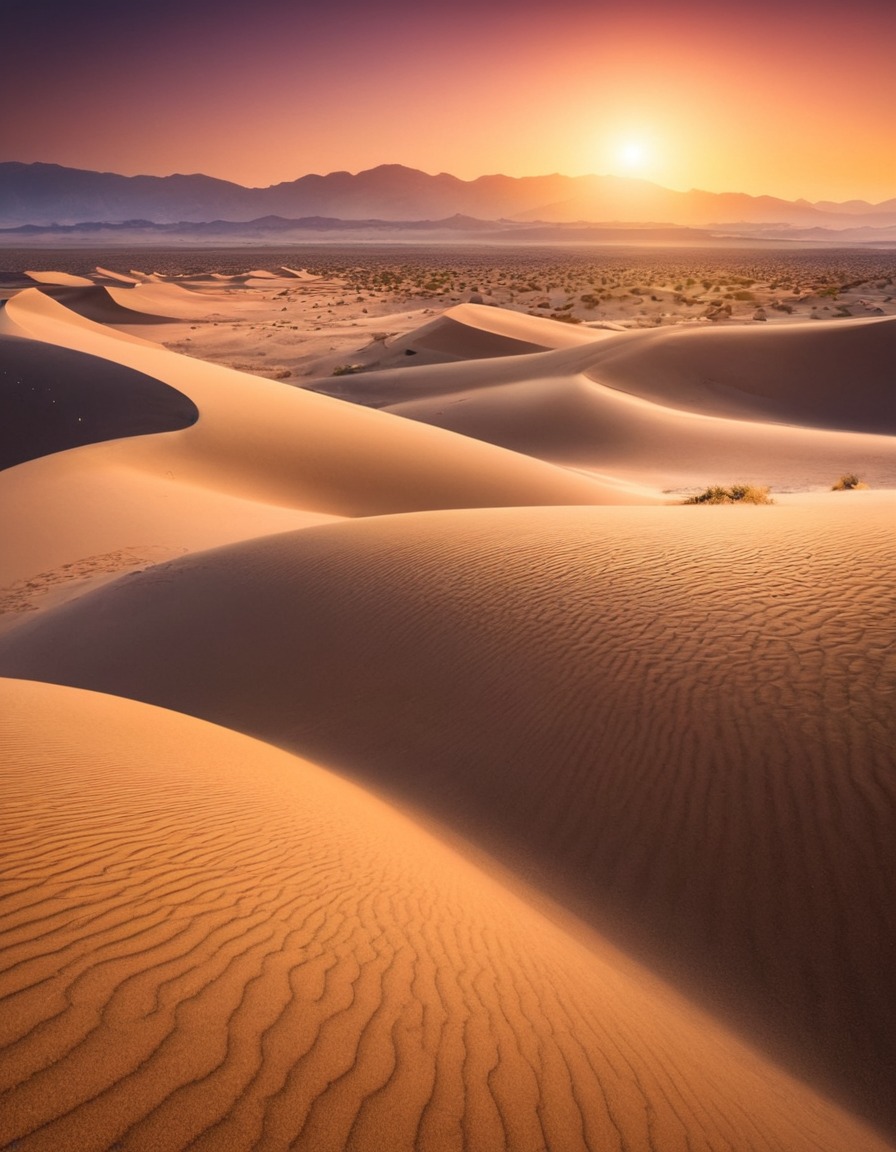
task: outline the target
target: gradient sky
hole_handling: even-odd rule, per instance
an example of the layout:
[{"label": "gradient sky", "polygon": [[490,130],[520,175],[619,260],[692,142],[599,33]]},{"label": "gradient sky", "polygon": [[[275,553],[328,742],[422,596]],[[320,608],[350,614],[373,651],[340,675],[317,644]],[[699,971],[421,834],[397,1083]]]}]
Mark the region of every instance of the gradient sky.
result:
[{"label": "gradient sky", "polygon": [[319,6],[295,0],[1,0],[0,5],[0,76],[0,159],[47,162],[131,174],[205,173],[256,187],[332,170],[358,171],[386,162],[460,176],[610,173],[643,177],[672,188],[767,193],[790,198],[879,200],[896,196],[896,4],[891,0],[803,3],[780,0],[611,3],[445,0],[440,4],[394,0],[364,4],[335,0]]}]

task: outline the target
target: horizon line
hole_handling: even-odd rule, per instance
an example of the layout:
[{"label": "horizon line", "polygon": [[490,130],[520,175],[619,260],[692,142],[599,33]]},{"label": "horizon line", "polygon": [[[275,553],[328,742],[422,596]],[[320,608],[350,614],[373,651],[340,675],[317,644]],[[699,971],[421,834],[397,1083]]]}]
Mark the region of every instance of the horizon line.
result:
[{"label": "horizon line", "polygon": [[473,184],[483,180],[499,178],[515,181],[550,179],[583,180],[594,179],[646,185],[681,195],[697,193],[715,196],[743,196],[752,199],[772,199],[791,204],[804,203],[814,206],[820,203],[835,204],[862,203],[874,208],[896,199],[896,192],[880,201],[872,201],[860,196],[852,196],[842,200],[835,200],[825,197],[815,200],[803,195],[793,199],[770,192],[755,193],[734,189],[715,190],[694,185],[686,189],[675,188],[643,176],[591,172],[574,175],[556,171],[516,177],[503,172],[484,173],[468,179],[444,170],[433,172],[397,161],[387,161],[355,171],[339,168],[324,173],[313,171],[267,184],[244,184],[237,180],[200,171],[190,172],[173,171],[162,174],[150,172],[125,173],[109,169],[81,167],[48,160],[26,161],[16,159],[0,160],[0,165],[13,164],[25,167],[54,167],[69,171],[118,176],[124,179],[170,179],[176,177],[188,178],[200,177],[225,183],[250,191],[263,191],[311,177],[326,178],[339,175],[346,175],[354,178],[383,169],[391,168],[418,173],[434,179],[445,176],[464,184]]}]

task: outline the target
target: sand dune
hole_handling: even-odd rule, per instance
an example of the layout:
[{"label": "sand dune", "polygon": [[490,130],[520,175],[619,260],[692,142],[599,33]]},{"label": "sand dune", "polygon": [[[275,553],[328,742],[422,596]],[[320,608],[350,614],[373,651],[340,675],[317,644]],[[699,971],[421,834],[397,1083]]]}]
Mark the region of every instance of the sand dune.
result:
[{"label": "sand dune", "polygon": [[[103,325],[167,324],[175,317],[149,312],[142,308],[128,306],[138,302],[138,289],[122,289],[94,284],[90,287],[64,288],[46,288],[46,294],[77,315]],[[146,299],[141,297],[145,305]]]},{"label": "sand dune", "polygon": [[296,279],[304,281],[312,281],[320,279],[319,276],[310,272],[306,269],[294,269],[287,266],[281,266],[280,271]]},{"label": "sand dune", "polygon": [[411,400],[386,406],[387,411],[553,462],[588,468],[648,486],[667,489],[744,482],[771,486],[777,490],[828,487],[841,473],[858,469],[874,487],[896,487],[896,440],[890,436],[831,431],[716,417],[669,408],[604,387],[580,375],[527,379],[490,388],[480,386],[431,399]]},{"label": "sand dune", "polygon": [[154,378],[103,359],[19,337],[0,335],[0,356],[4,370],[0,378],[0,397],[5,415],[0,427],[0,470],[27,460],[86,444],[121,437],[173,430],[189,426],[199,417],[195,405],[182,393]]},{"label": "sand dune", "polygon": [[199,294],[180,284],[155,282],[138,284],[135,288],[109,288],[109,294],[116,303],[132,311],[172,319],[189,320],[206,318],[214,301],[214,295],[207,293]]},{"label": "sand dune", "polygon": [[578,940],[385,804],[303,760],[193,719],[117,699],[42,684],[2,683],[3,865],[0,1056],[0,1140],[26,1152],[65,1148],[366,1150],[463,1149],[527,1152],[531,1149],[775,1149],[883,1152],[884,1141],[759,1058],[603,942]]},{"label": "sand dune", "polygon": [[[543,353],[367,373],[314,384],[315,391],[372,406],[552,462],[589,469],[656,489],[745,481],[791,490],[828,485],[845,471],[859,468],[874,487],[896,487],[896,441],[888,434],[896,423],[888,350],[896,339],[896,321],[888,320],[794,328],[603,333],[601,340]],[[523,334],[531,323],[565,331],[569,326],[547,320],[515,317],[516,331]],[[456,336],[457,357],[470,350],[469,342]],[[679,350],[667,370],[664,355],[669,345]],[[498,309],[478,308],[477,313],[496,313]],[[686,358],[695,349],[694,369]]]},{"label": "sand dune", "polygon": [[[102,415],[105,433],[127,437],[23,463],[0,476],[0,530],[7,545],[0,557],[0,607],[7,613],[35,609],[133,566],[221,544],[319,523],[333,517],[463,505],[570,503],[644,499],[617,483],[600,484],[579,475],[379,413],[367,412],[295,389],[178,356],[144,340],[101,327],[36,291],[19,295],[0,313],[0,326],[37,353],[31,373],[46,375],[67,356],[78,358],[90,396],[120,395],[131,424],[112,426],[111,407]],[[199,410],[199,421],[179,432],[135,437],[130,433],[149,430],[155,416],[129,391],[137,374],[162,390],[176,389],[181,403]],[[63,438],[43,445],[57,449],[77,443],[67,426]],[[89,397],[81,388],[72,415],[83,415]],[[9,450],[21,453],[23,446],[14,436]],[[98,404],[90,405],[91,418],[99,422]]]},{"label": "sand dune", "polygon": [[[396,1149],[855,1152],[885,1147],[855,1116],[896,1134],[891,1087],[896,1060],[896,822],[892,680],[896,445],[890,374],[896,321],[610,332],[469,304],[433,315],[406,269],[392,299],[375,299],[377,277],[320,278],[292,269],[178,277],[132,272],[136,287],[100,268],[96,279],[19,292],[0,312],[7,391],[20,420],[0,434],[0,449],[48,453],[0,472],[0,674],[26,679],[0,682],[0,871],[0,1144],[26,1149]],[[317,381],[313,392],[195,359],[205,348],[275,367],[293,342],[292,369],[331,372],[362,341],[357,360],[388,369]],[[661,507],[663,490],[742,479],[788,489],[776,507]],[[878,491],[829,492],[843,471],[856,471]],[[190,358],[141,337],[162,335]]]},{"label": "sand dune", "polygon": [[[894,1123],[890,1090],[896,1032],[893,761],[896,733],[886,669],[896,638],[885,590],[895,582],[891,506],[807,508],[550,509],[465,511],[355,521],[274,537],[158,566],[26,623],[0,640],[0,672],[128,695],[238,728],[406,794],[544,880],[556,883],[598,924],[604,924],[790,1064],[882,1122]],[[863,558],[847,572],[843,556]]]},{"label": "sand dune", "polygon": [[598,348],[588,373],[596,380],[668,406],[715,415],[869,433],[896,434],[896,403],[892,367],[896,357],[896,317],[884,319],[818,322],[808,326],[714,329],[668,329],[622,336]]},{"label": "sand dune", "polygon": [[533,346],[542,350],[581,346],[599,341],[611,334],[605,331],[580,327],[545,318],[526,315],[497,307],[465,303],[448,309],[436,320],[425,327],[430,331],[441,329],[453,333],[451,349],[453,354],[466,358],[473,358],[473,353],[466,350],[461,342],[465,339],[475,339],[478,332]]},{"label": "sand dune", "polygon": [[450,308],[400,341],[401,350],[435,353],[455,360],[466,360],[524,354],[553,349],[578,346],[593,343],[607,334],[546,319],[525,316],[504,309],[474,304],[462,304]]},{"label": "sand dune", "polygon": [[364,515],[425,508],[502,505],[592,503],[631,498],[581,475],[381,413],[342,405],[328,398],[182,357],[155,346],[121,341],[114,333],[70,312],[37,291],[22,293],[8,303],[3,319],[4,329],[114,360],[156,377],[187,395],[198,407],[201,419],[191,428],[164,438],[129,442],[125,448],[129,464],[175,474],[182,480],[253,499],[333,514]]},{"label": "sand dune", "polygon": [[96,274],[104,280],[118,283],[122,283],[134,286],[140,283],[140,277],[133,275],[128,275],[97,265],[95,269]]},{"label": "sand dune", "polygon": [[93,286],[95,282],[86,277],[51,270],[49,271],[26,271],[24,274],[37,283],[56,286],[78,287]]}]

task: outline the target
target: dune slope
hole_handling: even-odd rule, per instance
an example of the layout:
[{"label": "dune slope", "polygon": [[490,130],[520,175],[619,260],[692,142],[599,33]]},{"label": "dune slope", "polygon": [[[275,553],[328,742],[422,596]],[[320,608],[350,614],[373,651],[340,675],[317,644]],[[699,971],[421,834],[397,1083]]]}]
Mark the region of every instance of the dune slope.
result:
[{"label": "dune slope", "polygon": [[[896,399],[890,366],[896,353],[896,321],[889,319],[775,328],[670,329],[594,334],[594,339],[532,354],[380,371],[316,382],[313,390],[433,425],[542,459],[661,489],[746,481],[790,491],[829,485],[844,471],[858,470],[873,487],[896,487]],[[440,330],[461,358],[469,343],[458,324]],[[514,331],[522,337],[529,325],[568,329],[568,325],[516,315]],[[499,314],[501,309],[477,308],[475,313]]]},{"label": "dune slope", "polygon": [[183,393],[150,376],[96,357],[18,337],[0,335],[0,400],[4,413],[0,428],[0,470],[25,461],[78,446],[116,438],[187,428],[198,419],[198,409]]},{"label": "dune slope", "polygon": [[575,347],[593,343],[606,335],[603,331],[586,329],[539,317],[531,317],[503,308],[466,303],[449,308],[434,319],[389,345],[390,349],[404,352],[408,350],[429,360],[468,360],[520,355],[552,349]]},{"label": "dune slope", "polygon": [[394,789],[484,841],[538,880],[562,885],[567,898],[725,1012],[761,1043],[881,1123],[895,1123],[890,1088],[894,1064],[896,819],[891,657],[896,641],[889,590],[895,583],[891,506],[853,503],[817,507],[485,510],[379,518],[286,534],[158,566],[24,624],[0,641],[0,672],[133,696],[252,733]]},{"label": "dune slope", "polygon": [[3,886],[0,892],[0,1141],[25,1152],[60,1149],[177,1149],[450,1150],[731,1150],[883,1152],[885,1145],[868,1130],[761,1060],[599,940],[590,949],[384,804],[305,761],[196,720],[126,701],[45,685],[2,682]]},{"label": "dune slope", "polygon": [[892,369],[896,354],[896,318],[843,320],[767,328],[743,326],[719,329],[665,329],[619,337],[597,346],[589,373],[602,382],[665,405],[722,416],[773,421],[857,432],[896,434],[896,398]]},{"label": "dune slope", "polygon": [[192,428],[162,437],[127,442],[128,465],[176,474],[181,480],[254,499],[338,515],[365,515],[440,507],[588,503],[627,498],[613,489],[576,473],[380,413],[339,404],[329,398],[178,355],[144,341],[123,337],[67,310],[35,289],[24,292],[9,301],[3,313],[3,330],[99,356],[150,375],[184,392],[198,407],[201,418]]},{"label": "dune slope", "polygon": [[148,324],[153,325],[170,323],[177,315],[155,314],[143,308],[128,307],[131,302],[142,298],[144,289],[123,289],[98,285],[87,287],[48,287],[41,289],[44,295],[55,300],[69,310],[85,318],[101,324],[122,325]]}]

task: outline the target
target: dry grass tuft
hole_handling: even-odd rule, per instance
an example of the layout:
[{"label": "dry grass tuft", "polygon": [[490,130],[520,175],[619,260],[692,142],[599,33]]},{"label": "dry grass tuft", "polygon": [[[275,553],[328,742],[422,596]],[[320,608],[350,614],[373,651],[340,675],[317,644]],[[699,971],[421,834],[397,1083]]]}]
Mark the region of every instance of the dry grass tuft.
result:
[{"label": "dry grass tuft", "polygon": [[707,487],[701,494],[690,497],[683,501],[684,504],[773,504],[774,500],[769,496],[769,488],[743,484],[735,484],[728,487],[716,486]]},{"label": "dry grass tuft", "polygon": [[868,490],[869,485],[861,481],[856,473],[848,473],[841,476],[832,486],[832,491],[858,490]]}]

